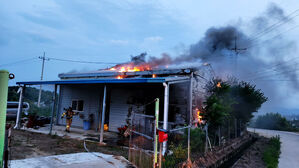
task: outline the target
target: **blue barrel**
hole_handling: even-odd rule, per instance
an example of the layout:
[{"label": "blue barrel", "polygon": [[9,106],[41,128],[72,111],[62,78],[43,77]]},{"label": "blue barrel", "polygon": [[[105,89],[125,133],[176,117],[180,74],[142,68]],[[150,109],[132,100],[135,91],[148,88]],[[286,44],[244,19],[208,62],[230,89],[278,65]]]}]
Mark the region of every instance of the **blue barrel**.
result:
[{"label": "blue barrel", "polygon": [[89,130],[91,126],[91,125],[90,121],[83,121],[83,126],[84,130]]}]

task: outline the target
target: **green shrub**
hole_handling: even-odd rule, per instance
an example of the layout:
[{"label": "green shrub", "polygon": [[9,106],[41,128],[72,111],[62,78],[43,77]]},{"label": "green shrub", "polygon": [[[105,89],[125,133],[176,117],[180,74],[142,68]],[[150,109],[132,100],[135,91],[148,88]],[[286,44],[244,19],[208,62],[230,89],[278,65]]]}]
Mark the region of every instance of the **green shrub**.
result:
[{"label": "green shrub", "polygon": [[278,166],[278,161],[280,153],[280,148],[281,146],[280,137],[278,136],[271,138],[267,147],[263,154],[263,160],[266,164],[267,168],[277,168]]},{"label": "green shrub", "polygon": [[[205,138],[205,134],[201,128],[191,128],[190,133],[190,140],[191,152],[202,152],[204,149]],[[184,136],[185,145],[186,143],[187,145],[188,137],[188,130],[186,129]]]},{"label": "green shrub", "polygon": [[173,152],[172,154],[164,157],[164,160],[162,164],[162,167],[168,168],[177,167],[177,163],[178,164],[187,160],[187,155],[188,149],[186,148],[184,148],[182,144],[180,144],[177,146],[176,146],[172,144],[170,146],[169,144],[169,149]]}]

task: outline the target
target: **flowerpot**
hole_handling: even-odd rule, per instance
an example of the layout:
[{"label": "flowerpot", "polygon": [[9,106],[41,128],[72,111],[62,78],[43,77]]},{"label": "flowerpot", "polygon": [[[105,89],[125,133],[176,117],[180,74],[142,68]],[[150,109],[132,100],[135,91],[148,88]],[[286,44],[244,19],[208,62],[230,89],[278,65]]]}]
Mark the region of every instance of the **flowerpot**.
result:
[{"label": "flowerpot", "polygon": [[89,121],[83,121],[83,126],[84,130],[89,130],[91,126],[91,122]]}]

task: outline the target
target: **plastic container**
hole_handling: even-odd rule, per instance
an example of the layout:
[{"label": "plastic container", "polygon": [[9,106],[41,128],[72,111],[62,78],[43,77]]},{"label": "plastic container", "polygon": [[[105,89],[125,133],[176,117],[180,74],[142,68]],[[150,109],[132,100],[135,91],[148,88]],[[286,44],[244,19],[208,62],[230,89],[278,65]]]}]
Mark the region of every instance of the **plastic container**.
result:
[{"label": "plastic container", "polygon": [[90,121],[83,121],[83,126],[84,130],[90,130],[91,125]]}]

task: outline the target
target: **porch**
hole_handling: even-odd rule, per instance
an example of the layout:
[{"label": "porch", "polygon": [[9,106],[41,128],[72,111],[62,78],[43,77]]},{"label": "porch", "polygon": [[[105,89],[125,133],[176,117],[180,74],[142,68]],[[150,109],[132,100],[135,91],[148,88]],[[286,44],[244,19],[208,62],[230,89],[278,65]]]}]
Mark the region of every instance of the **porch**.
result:
[{"label": "porch", "polygon": [[[72,127],[71,128],[71,132],[69,132],[69,133],[65,131],[65,126],[55,125],[53,125],[52,128],[52,135],[63,137],[66,137],[79,140],[89,139],[93,140],[98,141],[101,133],[94,130],[85,130],[80,128]],[[115,144],[119,138],[119,137],[118,133],[106,131],[103,134],[105,144],[107,142],[109,142],[109,144]],[[49,134],[49,131],[51,126],[50,124],[47,124],[43,127],[39,127],[38,129],[23,127],[19,129],[25,131],[38,133],[45,134]]]},{"label": "porch", "polygon": [[[177,100],[172,100],[173,97],[177,96],[181,98],[180,102],[184,102],[183,106],[184,112],[187,116],[185,117],[187,124],[190,117],[191,105],[190,97],[191,99],[192,78],[188,77],[158,77],[156,78],[133,78],[117,79],[113,78],[99,79],[81,79],[71,80],[67,79],[55,81],[43,81],[21,82],[16,83],[22,88],[20,94],[20,105],[23,101],[23,93],[27,85],[51,85],[55,86],[52,111],[51,116],[51,124],[39,130],[28,130],[31,131],[38,132],[61,136],[71,136],[75,138],[83,139],[87,137],[100,137],[99,141],[102,143],[104,139],[108,141],[112,139],[111,133],[104,132],[104,126],[108,116],[109,128],[116,130],[115,124],[123,124],[126,122],[126,118],[128,111],[128,100],[131,101],[130,96],[126,95],[124,96],[119,94],[119,86],[127,93],[136,92],[137,88],[140,90],[150,92],[158,88],[158,94],[154,96],[150,96],[143,93],[145,92],[138,92],[134,100],[139,100],[139,98],[153,99],[159,97],[162,101],[160,109],[161,109],[161,118],[163,122],[163,129],[167,130],[169,123],[169,110],[171,115],[170,120],[174,120],[181,118],[174,115],[179,107],[173,107],[178,105]],[[97,101],[99,109],[95,112],[95,125],[94,130],[83,131],[83,129],[79,129],[71,126],[71,133],[69,134],[64,132],[64,126],[59,126],[60,113],[63,108],[61,105],[62,98],[61,89],[64,87],[77,86],[86,86],[88,85],[96,87],[100,92],[92,93],[95,95],[84,96],[94,100],[96,94],[98,96]],[[180,96],[178,91],[169,91],[178,84],[182,84],[187,90],[181,91],[185,96]],[[20,128],[20,113],[23,107],[19,107],[16,128]],[[79,96],[83,91],[79,88],[77,91]],[[112,92],[109,99],[109,93],[112,89]],[[112,123],[115,127],[110,127]],[[154,112],[153,110],[149,110],[150,112]],[[170,96],[171,93],[175,95]],[[147,99],[143,101],[146,103]],[[59,88],[59,92],[57,92]]]}]

